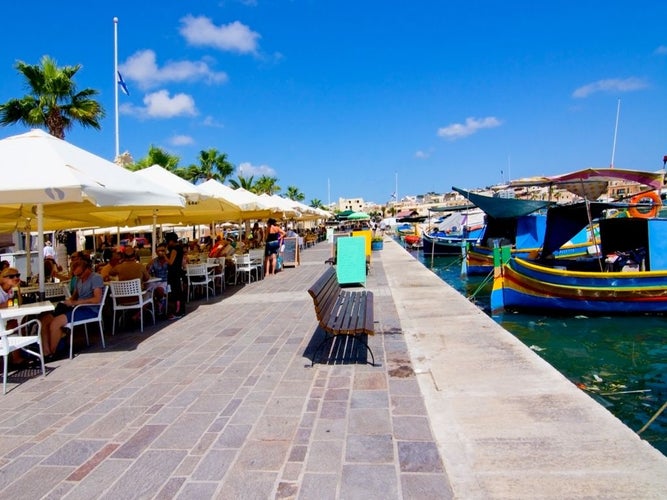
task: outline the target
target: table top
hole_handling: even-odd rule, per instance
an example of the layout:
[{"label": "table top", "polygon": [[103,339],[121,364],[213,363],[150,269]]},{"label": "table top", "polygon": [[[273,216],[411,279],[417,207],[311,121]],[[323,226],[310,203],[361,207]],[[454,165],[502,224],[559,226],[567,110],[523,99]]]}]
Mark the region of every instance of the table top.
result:
[{"label": "table top", "polygon": [[39,314],[45,312],[53,311],[55,307],[53,303],[49,301],[44,301],[35,303],[23,304],[18,307],[0,308],[0,318],[4,320]]}]

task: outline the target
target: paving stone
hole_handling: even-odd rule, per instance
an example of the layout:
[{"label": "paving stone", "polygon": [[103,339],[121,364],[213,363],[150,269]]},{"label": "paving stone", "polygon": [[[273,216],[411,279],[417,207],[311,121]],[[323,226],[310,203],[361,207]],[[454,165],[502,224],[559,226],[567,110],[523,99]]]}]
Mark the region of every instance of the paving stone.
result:
[{"label": "paving stone", "polygon": [[418,442],[400,441],[398,444],[398,455],[401,472],[443,472],[442,462],[435,443],[433,442]]},{"label": "paving stone", "polygon": [[444,474],[401,474],[401,482],[404,498],[427,499],[435,499],[450,500],[455,498],[449,482]]},{"label": "paving stone", "polygon": [[401,499],[398,487],[398,482],[393,464],[391,465],[373,465],[355,464],[353,465],[344,465],[343,468],[340,490],[340,497],[352,500],[363,500],[371,497],[386,500]]},{"label": "paving stone", "polygon": [[389,410],[385,408],[361,408],[359,409],[351,409],[348,427],[348,432],[352,434],[364,434],[368,435],[389,434],[392,430]]},{"label": "paving stone", "polygon": [[364,463],[394,463],[395,459],[394,448],[394,441],[391,435],[374,435],[372,436],[349,434],[346,440],[346,452],[345,459],[347,462]]},{"label": "paving stone", "polygon": [[303,478],[298,498],[302,500],[334,500],[338,498],[343,498],[338,496],[338,484],[339,478],[338,474],[330,473],[306,473]]},{"label": "paving stone", "polygon": [[328,440],[326,441],[315,441],[311,442],[306,462],[305,470],[309,472],[323,472],[339,470],[342,463],[343,445],[343,440]]},{"label": "paving stone", "polygon": [[232,424],[226,426],[224,430],[213,445],[214,448],[239,448],[244,444],[252,428],[252,425],[230,425]]},{"label": "paving stone", "polygon": [[166,425],[144,425],[134,435],[119,448],[115,452],[112,457],[115,458],[135,458],[154,441],[154,439],[166,429]]},{"label": "paving stone", "polygon": [[192,474],[193,480],[214,481],[220,481],[223,477],[236,457],[237,451],[229,449],[223,450],[212,449],[208,451],[200,461],[198,465]]}]

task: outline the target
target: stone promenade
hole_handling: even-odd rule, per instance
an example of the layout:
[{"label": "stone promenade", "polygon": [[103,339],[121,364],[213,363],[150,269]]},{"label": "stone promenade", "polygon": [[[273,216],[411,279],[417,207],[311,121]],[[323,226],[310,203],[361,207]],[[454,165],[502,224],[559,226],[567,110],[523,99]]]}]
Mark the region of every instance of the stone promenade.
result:
[{"label": "stone promenade", "polygon": [[331,247],[324,242],[303,251],[301,265],[249,285],[229,287],[221,297],[191,303],[188,314],[180,320],[149,326],[144,333],[122,330],[101,349],[93,327],[90,348],[81,348],[75,358],[50,363],[45,379],[29,369],[10,375],[8,394],[0,398],[0,499],[62,498],[305,499],[590,498],[663,498],[667,496],[667,460],[559,374],[406,253],[397,243],[387,240],[383,251],[374,253],[367,285],[375,294],[376,335],[368,339],[379,367],[345,362],[310,366],[313,347],[322,338],[307,289],[325,269]]}]

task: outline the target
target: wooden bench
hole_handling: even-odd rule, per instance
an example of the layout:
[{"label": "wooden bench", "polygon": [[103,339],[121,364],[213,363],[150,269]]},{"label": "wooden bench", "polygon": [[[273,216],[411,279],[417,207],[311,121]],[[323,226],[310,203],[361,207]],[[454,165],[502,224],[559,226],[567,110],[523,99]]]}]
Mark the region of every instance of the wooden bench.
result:
[{"label": "wooden bench", "polygon": [[313,353],[312,364],[314,365],[318,352],[326,345],[327,341],[333,341],[337,335],[348,335],[364,345],[370,354],[373,366],[375,366],[374,355],[367,343],[361,336],[366,335],[374,335],[373,306],[373,293],[367,290],[351,290],[343,289],[338,282],[335,268],[332,266],[327,268],[321,277],[309,288],[308,292],[313,299],[316,315],[320,326],[327,334],[317,347]]}]

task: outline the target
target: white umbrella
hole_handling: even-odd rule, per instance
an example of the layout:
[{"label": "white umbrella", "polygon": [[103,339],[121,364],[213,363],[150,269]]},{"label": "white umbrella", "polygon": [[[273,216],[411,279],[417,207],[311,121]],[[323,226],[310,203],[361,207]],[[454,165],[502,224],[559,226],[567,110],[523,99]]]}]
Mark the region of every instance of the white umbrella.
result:
[{"label": "white umbrella", "polygon": [[[201,223],[209,223],[221,220],[237,220],[242,217],[242,208],[228,199],[205,192],[195,185],[159,165],[154,165],[144,169],[136,171],[134,175],[156,183],[173,192],[179,193],[186,199],[187,205],[183,210],[176,214],[161,210],[154,215],[154,226],[158,223],[189,223],[195,225]],[[155,245],[155,236],[152,243]]]},{"label": "white umbrella", "polygon": [[238,219],[260,219],[273,216],[280,211],[277,207],[267,204],[256,195],[246,190],[234,189],[221,183],[213,178],[197,186],[201,191],[217,198],[225,199],[241,208],[243,212]]},{"label": "white umbrella", "polygon": [[42,293],[44,284],[43,239],[45,207],[56,216],[85,219],[87,214],[93,219],[99,207],[129,207],[133,206],[154,207],[184,207],[186,202],[180,195],[166,191],[137,178],[124,168],[40,130],[32,131],[0,140],[0,167],[5,173],[0,189],[0,197],[4,206],[15,206],[24,217],[31,213],[37,219],[39,260],[40,288]]}]

